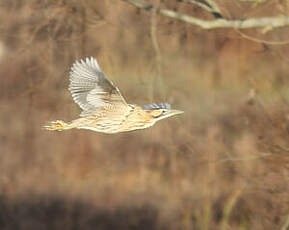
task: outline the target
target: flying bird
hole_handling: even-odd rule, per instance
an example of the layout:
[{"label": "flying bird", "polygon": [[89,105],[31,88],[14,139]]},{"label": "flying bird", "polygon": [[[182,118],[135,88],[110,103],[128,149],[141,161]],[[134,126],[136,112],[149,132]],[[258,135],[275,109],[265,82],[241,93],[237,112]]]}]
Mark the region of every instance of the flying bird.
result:
[{"label": "flying bird", "polygon": [[60,120],[53,121],[48,125],[43,127],[49,130],[54,130],[61,131],[75,128],[80,129],[86,129],[98,132],[110,134],[129,131],[151,127],[153,125],[158,121],[174,115],[183,113],[183,111],[170,109],[172,108],[168,103],[152,104],[140,106],[133,104],[128,104],[123,97],[118,89],[108,77],[101,70],[96,59],[92,57],[84,60],[76,61],[73,65],[70,72],[70,80],[69,91],[71,92],[74,102],[78,104],[82,110],[79,118],[68,123]]}]

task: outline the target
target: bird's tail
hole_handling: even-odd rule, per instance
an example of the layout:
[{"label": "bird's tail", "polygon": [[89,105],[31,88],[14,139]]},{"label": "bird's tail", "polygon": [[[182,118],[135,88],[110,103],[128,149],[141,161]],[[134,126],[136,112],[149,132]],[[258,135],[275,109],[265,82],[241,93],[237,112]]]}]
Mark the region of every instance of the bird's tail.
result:
[{"label": "bird's tail", "polygon": [[56,120],[58,121],[54,121],[50,122],[50,124],[42,127],[46,129],[46,130],[57,131],[61,131],[74,128],[75,127],[71,125],[64,122],[60,120]]}]

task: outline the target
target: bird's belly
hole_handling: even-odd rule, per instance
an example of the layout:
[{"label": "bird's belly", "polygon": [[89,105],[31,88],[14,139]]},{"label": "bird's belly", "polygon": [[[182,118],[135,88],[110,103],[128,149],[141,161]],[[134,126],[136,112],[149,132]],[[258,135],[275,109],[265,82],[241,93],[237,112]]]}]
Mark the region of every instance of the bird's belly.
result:
[{"label": "bird's belly", "polygon": [[119,120],[115,119],[109,119],[106,117],[101,117],[91,116],[89,120],[87,116],[85,119],[81,120],[83,118],[81,118],[77,121],[79,122],[77,128],[80,129],[84,129],[93,131],[97,132],[110,134],[120,132],[120,127],[121,123]]},{"label": "bird's belly", "polygon": [[80,126],[76,128],[81,129],[85,129],[93,131],[102,133],[111,134],[123,132],[126,132],[135,130],[148,128],[152,126],[154,124],[152,123],[146,123],[148,124],[143,124],[139,126],[138,125],[132,126],[128,126],[116,125],[113,127],[108,128],[108,127],[105,128],[101,126],[96,126],[98,127],[92,126]]},{"label": "bird's belly", "polygon": [[110,134],[114,133],[118,133],[116,132],[118,131],[109,129],[104,129],[96,127],[84,126],[80,126],[82,127],[76,127],[79,129],[85,129],[97,132]]}]

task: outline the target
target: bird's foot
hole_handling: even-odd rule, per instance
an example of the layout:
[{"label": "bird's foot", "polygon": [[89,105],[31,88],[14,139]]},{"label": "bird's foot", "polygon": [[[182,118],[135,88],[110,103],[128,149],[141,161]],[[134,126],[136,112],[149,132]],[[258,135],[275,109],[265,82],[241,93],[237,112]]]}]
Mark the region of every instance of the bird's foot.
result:
[{"label": "bird's foot", "polygon": [[46,126],[43,126],[45,129],[53,131],[60,131],[64,130],[68,128],[68,125],[64,122],[60,120],[56,120],[58,121],[54,121],[50,122],[50,124]]}]

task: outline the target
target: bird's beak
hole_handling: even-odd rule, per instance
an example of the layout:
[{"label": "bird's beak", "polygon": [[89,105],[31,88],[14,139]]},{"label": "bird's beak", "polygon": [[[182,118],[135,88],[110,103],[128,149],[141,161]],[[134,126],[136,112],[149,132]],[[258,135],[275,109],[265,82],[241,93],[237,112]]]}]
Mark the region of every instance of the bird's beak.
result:
[{"label": "bird's beak", "polygon": [[171,115],[175,115],[184,113],[184,111],[178,110],[170,110],[169,113]]},{"label": "bird's beak", "polygon": [[156,121],[161,120],[165,118],[167,118],[175,115],[184,113],[184,111],[176,110],[168,110],[163,116],[159,116],[159,117],[155,119]]}]

